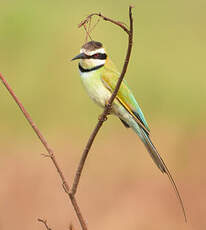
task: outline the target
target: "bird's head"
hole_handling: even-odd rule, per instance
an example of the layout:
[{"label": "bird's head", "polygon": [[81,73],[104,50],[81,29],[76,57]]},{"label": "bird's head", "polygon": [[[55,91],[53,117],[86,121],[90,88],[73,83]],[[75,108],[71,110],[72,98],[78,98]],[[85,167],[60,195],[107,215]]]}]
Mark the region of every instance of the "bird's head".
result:
[{"label": "bird's head", "polygon": [[101,66],[105,64],[107,58],[107,54],[106,54],[104,49],[102,43],[95,41],[90,41],[82,46],[80,50],[80,54],[74,57],[72,60],[80,59],[80,65],[85,69],[89,69],[87,70],[94,68],[98,66]]}]

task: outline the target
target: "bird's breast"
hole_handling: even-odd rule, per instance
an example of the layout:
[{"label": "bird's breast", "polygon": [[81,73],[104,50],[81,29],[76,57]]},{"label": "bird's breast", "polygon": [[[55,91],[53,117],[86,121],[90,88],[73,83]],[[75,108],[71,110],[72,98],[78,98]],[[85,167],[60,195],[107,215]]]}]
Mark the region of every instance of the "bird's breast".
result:
[{"label": "bird's breast", "polygon": [[83,84],[88,94],[99,106],[104,107],[106,102],[108,101],[111,95],[110,91],[105,87],[100,78],[100,74],[99,74],[92,71],[90,72],[84,73],[80,73]]}]

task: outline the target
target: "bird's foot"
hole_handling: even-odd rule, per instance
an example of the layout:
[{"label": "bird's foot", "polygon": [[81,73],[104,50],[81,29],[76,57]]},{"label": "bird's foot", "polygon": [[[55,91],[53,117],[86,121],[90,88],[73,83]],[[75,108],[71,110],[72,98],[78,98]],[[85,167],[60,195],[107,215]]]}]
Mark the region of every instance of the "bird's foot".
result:
[{"label": "bird's foot", "polygon": [[105,106],[106,107],[108,111],[107,110],[107,115],[110,115],[112,112],[112,106],[108,103],[110,102],[106,101]]}]

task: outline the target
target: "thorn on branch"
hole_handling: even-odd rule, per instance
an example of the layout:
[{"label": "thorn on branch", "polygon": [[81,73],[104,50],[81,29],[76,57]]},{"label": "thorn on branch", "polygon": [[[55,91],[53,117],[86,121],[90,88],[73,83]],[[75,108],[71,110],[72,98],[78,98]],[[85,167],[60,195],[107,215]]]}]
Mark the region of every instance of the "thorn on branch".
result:
[{"label": "thorn on branch", "polygon": [[45,158],[51,158],[53,156],[49,154],[41,154],[41,156],[43,156]]}]

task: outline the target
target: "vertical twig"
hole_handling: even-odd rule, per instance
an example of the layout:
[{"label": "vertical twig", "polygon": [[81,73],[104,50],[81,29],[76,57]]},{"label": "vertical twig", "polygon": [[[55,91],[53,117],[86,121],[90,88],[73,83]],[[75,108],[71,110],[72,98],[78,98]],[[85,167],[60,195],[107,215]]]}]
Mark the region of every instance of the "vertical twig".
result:
[{"label": "vertical twig", "polygon": [[116,86],[109,100],[107,105],[106,105],[104,110],[101,115],[97,124],[89,138],[89,139],[86,146],[84,150],[75,175],[74,181],[72,185],[72,187],[70,191],[70,196],[74,196],[76,192],[85,162],[94,140],[100,129],[106,119],[109,112],[111,110],[112,104],[115,98],[120,87],[122,81],[126,72],[127,68],[130,58],[132,48],[133,38],[133,29],[132,6],[130,6],[129,9],[129,13],[130,29],[128,30],[122,23],[114,21],[114,20],[104,16],[101,13],[97,14],[95,13],[88,16],[84,21],[80,23],[79,27],[80,27],[86,23],[92,16],[96,15],[103,18],[103,19],[112,23],[122,28],[128,35],[128,47],[126,56],[122,71]]}]

